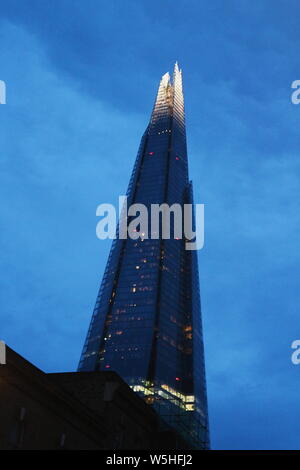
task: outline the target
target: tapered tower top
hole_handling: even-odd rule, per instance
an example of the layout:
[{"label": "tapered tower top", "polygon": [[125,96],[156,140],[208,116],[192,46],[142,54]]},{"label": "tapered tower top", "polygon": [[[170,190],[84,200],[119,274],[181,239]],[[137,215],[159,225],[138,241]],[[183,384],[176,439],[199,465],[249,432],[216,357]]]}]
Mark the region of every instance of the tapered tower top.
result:
[{"label": "tapered tower top", "polygon": [[182,82],[182,70],[180,69],[176,60],[174,68],[172,79],[168,71],[161,78],[155,102],[150,121],[150,130],[153,131],[153,127],[164,118],[167,116],[174,118],[174,122],[179,126],[181,133],[185,134],[185,125],[184,102]]}]

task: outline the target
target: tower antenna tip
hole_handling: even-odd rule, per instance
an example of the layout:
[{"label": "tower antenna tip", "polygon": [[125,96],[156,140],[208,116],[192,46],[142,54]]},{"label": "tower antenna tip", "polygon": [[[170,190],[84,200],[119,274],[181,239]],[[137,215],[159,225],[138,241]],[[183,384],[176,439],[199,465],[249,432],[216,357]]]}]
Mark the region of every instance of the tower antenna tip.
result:
[{"label": "tower antenna tip", "polygon": [[178,61],[176,60],[174,68],[174,71],[180,71],[178,63]]}]

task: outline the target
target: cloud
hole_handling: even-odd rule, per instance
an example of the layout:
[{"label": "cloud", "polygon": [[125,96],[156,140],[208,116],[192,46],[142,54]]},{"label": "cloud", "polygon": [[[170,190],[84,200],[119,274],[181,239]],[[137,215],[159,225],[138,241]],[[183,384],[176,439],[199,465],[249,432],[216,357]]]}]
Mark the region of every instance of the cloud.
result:
[{"label": "cloud", "polygon": [[[23,52],[21,64],[9,59],[7,52],[2,53],[1,62],[5,64],[9,103],[1,108],[2,147],[1,164],[1,199],[5,202],[0,209],[4,229],[1,234],[2,269],[5,274],[0,295],[3,307],[2,318],[2,336],[13,348],[47,370],[63,370],[75,368],[88,324],[101,275],[105,265],[109,244],[97,241],[95,234],[96,221],[95,212],[98,204],[105,201],[116,202],[118,195],[125,192],[134,160],[142,118],[135,113],[125,115],[83,93],[64,76],[59,76],[52,67],[35,37],[19,26],[7,23],[1,27],[6,40],[3,45],[3,51],[10,49],[10,57],[16,55],[21,44]],[[126,148],[121,149],[126,135]],[[19,73],[19,65],[25,73]]]}]

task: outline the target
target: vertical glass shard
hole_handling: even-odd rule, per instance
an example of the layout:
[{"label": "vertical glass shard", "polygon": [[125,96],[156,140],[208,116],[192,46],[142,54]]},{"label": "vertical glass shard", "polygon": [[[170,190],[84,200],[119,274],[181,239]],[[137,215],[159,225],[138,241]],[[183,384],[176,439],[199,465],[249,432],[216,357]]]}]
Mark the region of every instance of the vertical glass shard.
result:
[{"label": "vertical glass shard", "polygon": [[[160,414],[163,423],[176,429],[192,449],[209,449],[208,420],[202,331],[197,252],[185,250],[185,239],[167,239],[157,238],[117,239],[113,242],[78,368],[79,371],[106,370],[114,370]],[[128,205],[141,202],[150,210],[152,204],[178,204],[183,208],[183,204],[193,204],[192,186],[189,180],[186,141],[182,73],[176,62],[172,82],[168,72],[161,79],[150,120],[142,139],[127,191]]]}]

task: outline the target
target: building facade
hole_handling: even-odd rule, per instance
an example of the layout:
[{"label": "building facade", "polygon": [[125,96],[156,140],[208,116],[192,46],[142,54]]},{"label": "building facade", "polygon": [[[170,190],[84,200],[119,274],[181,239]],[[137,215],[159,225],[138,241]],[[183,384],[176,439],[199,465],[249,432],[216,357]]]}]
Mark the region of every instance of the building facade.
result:
[{"label": "building facade", "polygon": [[173,429],[161,430],[160,418],[115,372],[109,371],[83,373],[75,372],[46,374],[7,346],[6,351],[6,364],[0,364],[0,450],[145,450],[149,449],[160,450],[173,449],[177,447],[188,448],[186,444]]},{"label": "building facade", "polygon": [[[164,422],[176,429],[193,449],[209,449],[208,418],[198,269],[197,251],[186,249],[185,238],[176,238],[171,230],[169,240],[163,237],[160,227],[153,237],[137,230],[136,239],[117,237],[113,242],[78,368],[79,371],[111,370],[116,372],[159,413]],[[172,81],[168,72],[161,79],[150,121],[142,138],[127,192],[128,204],[144,204],[148,209],[153,204],[179,204],[182,209],[185,204],[193,204],[192,184],[189,180],[182,81],[182,73],[176,62]],[[149,222],[149,232],[153,228]]]}]

